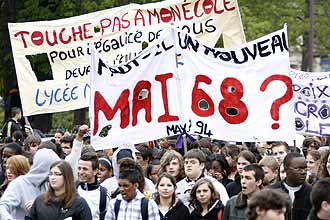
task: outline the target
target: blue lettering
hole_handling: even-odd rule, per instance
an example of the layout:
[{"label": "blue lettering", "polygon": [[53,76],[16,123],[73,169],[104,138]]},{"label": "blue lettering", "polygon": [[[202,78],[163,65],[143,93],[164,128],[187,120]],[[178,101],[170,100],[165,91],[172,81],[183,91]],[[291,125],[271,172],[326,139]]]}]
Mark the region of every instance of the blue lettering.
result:
[{"label": "blue lettering", "polygon": [[38,88],[37,91],[35,101],[36,104],[41,107],[42,106],[46,103],[46,100],[45,100],[42,102],[37,101],[39,100],[39,97],[40,91]]}]

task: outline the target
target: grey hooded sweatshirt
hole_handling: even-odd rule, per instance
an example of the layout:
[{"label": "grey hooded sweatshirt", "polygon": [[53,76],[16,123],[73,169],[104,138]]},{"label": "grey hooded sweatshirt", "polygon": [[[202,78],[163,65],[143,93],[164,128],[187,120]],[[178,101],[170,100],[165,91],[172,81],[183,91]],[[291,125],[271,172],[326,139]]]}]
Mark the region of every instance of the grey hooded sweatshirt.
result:
[{"label": "grey hooded sweatshirt", "polygon": [[60,159],[55,152],[49,149],[41,149],[36,152],[33,160],[33,164],[30,171],[26,174],[18,177],[11,182],[6,190],[0,200],[0,220],[13,220],[11,219],[19,220],[23,220],[27,213],[24,206],[27,201],[34,200],[38,196],[45,192],[46,192],[48,183],[47,179],[51,164],[56,161],[60,160]]}]

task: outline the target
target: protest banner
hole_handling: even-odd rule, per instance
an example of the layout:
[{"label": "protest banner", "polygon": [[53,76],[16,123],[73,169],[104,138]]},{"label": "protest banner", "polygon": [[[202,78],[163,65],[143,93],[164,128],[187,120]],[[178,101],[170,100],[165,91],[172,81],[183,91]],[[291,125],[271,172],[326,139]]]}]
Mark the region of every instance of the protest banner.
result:
[{"label": "protest banner", "polygon": [[291,69],[290,75],[293,81],[294,106],[294,110],[296,130],[297,133],[306,135],[325,136],[330,136],[330,86],[330,72],[305,72],[293,69]]},{"label": "protest banner", "polygon": [[[9,30],[22,105],[24,115],[31,115],[72,110],[87,107],[90,87],[88,83],[90,71],[90,45],[94,45],[99,52],[114,65],[124,63],[133,58],[148,42],[150,45],[164,34],[163,28],[168,25],[176,26],[199,37],[203,42],[207,42],[210,46],[214,46],[222,33],[225,47],[242,44],[245,40],[238,7],[236,0],[190,0],[186,1],[176,0],[168,0],[156,3],[144,4],[145,5],[132,4],[60,20],[19,23],[9,23]],[[43,64],[42,69],[39,64]]]},{"label": "protest banner", "polygon": [[[293,140],[295,135],[293,111],[292,90],[292,81],[289,75],[290,69],[286,28],[278,31],[234,49],[226,49],[212,48],[203,44],[192,36],[174,29],[175,34],[170,34],[163,40],[158,42],[156,49],[157,53],[152,52],[155,48],[150,48],[125,65],[113,67],[96,57],[92,68],[91,87],[92,91],[90,113],[93,135],[91,141],[95,148],[114,146],[124,142],[138,143],[166,136],[185,133],[196,134],[213,138],[231,141],[262,141]],[[173,68],[173,60],[177,56],[177,68]],[[148,99],[138,97],[144,93],[149,94]],[[100,75],[100,66],[108,72]],[[140,82],[145,82],[144,86],[139,86]],[[97,91],[102,91],[102,98]],[[159,119],[163,117],[164,121]]]}]

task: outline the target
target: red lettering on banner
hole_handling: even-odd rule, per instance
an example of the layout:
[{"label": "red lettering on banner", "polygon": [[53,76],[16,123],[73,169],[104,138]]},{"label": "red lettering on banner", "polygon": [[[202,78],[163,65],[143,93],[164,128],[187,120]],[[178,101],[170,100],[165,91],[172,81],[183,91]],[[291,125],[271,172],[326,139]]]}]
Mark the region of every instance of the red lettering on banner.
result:
[{"label": "red lettering on banner", "polygon": [[48,45],[53,46],[58,43],[57,40],[57,35],[55,30],[53,30],[53,42],[50,41],[48,31],[44,32],[46,33],[46,40],[48,44]]},{"label": "red lettering on banner", "polygon": [[[202,75],[197,75],[196,77],[194,86],[192,92],[192,105],[191,107],[193,112],[197,115],[201,117],[206,117],[210,116],[214,114],[214,104],[211,98],[206,92],[199,88],[198,87],[201,82],[205,83],[209,85],[213,82],[212,81],[208,76]],[[207,108],[201,108],[202,101],[206,102],[207,104]]]},{"label": "red lettering on banner", "polygon": [[135,26],[139,25],[137,24],[140,19],[142,22],[142,26],[145,26],[145,20],[142,12],[140,11],[142,10],[137,10],[135,15],[134,18]]},{"label": "red lettering on banner", "polygon": [[226,11],[231,11],[235,10],[235,6],[234,6],[230,8],[229,9],[227,5],[231,4],[230,3],[230,1],[224,0],[223,0],[223,4]]},{"label": "red lettering on banner", "polygon": [[94,124],[93,135],[96,135],[99,125],[99,112],[102,111],[105,116],[107,120],[112,120],[115,114],[119,109],[121,110],[120,117],[121,122],[120,125],[121,128],[125,128],[129,125],[130,117],[130,109],[128,100],[130,93],[128,89],[127,89],[122,92],[115,105],[114,108],[111,108],[106,101],[100,92],[96,91],[94,97]]},{"label": "red lettering on banner", "polygon": [[121,30],[121,23],[119,17],[114,17],[113,21],[113,25],[112,32],[115,32],[116,25],[117,27],[117,31],[120,32]]},{"label": "red lettering on banner", "polygon": [[71,38],[73,37],[69,36],[67,40],[64,40],[63,37],[63,33],[65,30],[65,28],[62,28],[59,35],[60,40],[63,44],[67,44],[71,42]]},{"label": "red lettering on banner", "polygon": [[110,19],[108,18],[103,18],[105,19],[101,19],[100,22],[101,35],[103,35],[105,31],[106,28],[110,27],[111,23],[112,23]]},{"label": "red lettering on banner", "polygon": [[182,5],[183,15],[184,13],[184,18],[185,20],[189,20],[193,19],[193,17],[191,14],[188,18],[188,13],[191,11],[186,7],[188,6],[192,3],[183,3]]},{"label": "red lettering on banner", "polygon": [[31,35],[31,42],[36,45],[39,46],[42,44],[44,39],[42,33],[39,31],[34,31]]},{"label": "red lettering on banner", "polygon": [[87,35],[88,30],[87,26],[91,25],[93,23],[85,23],[87,24],[83,24],[83,27],[84,39],[94,38],[93,37],[92,35]]},{"label": "red lettering on banner", "polygon": [[21,39],[23,43],[24,48],[27,48],[27,44],[25,38],[24,39],[24,34],[30,35],[29,34],[29,32],[27,31],[20,31],[16,33],[15,32],[14,37],[16,37],[20,35],[21,37]]},{"label": "red lettering on banner", "polygon": [[[151,113],[151,83],[148,81],[144,81],[142,80],[137,83],[134,89],[133,95],[132,114],[132,126],[135,126],[137,123],[137,119],[138,113],[141,109],[145,109],[145,119],[148,123],[152,120]],[[142,92],[146,92],[146,96],[140,93]]]},{"label": "red lettering on banner", "polygon": [[162,96],[164,107],[165,113],[158,118],[158,122],[163,122],[176,121],[180,120],[178,116],[174,116],[169,114],[168,98],[167,87],[167,80],[173,77],[173,74],[171,73],[166,73],[168,74],[157,75],[155,76],[155,80],[160,82],[162,87]]},{"label": "red lettering on banner", "polygon": [[231,124],[239,124],[243,122],[247,119],[248,115],[248,111],[247,107],[243,101],[241,101],[242,96],[243,98],[244,91],[242,83],[237,79],[236,78],[228,77],[223,80],[220,87],[221,93],[223,97],[219,104],[219,111],[222,116],[225,120],[227,122]]},{"label": "red lettering on banner", "polygon": [[76,41],[77,41],[77,35],[79,36],[80,40],[84,40],[83,39],[82,27],[80,26],[78,26],[78,30],[75,30],[75,27],[70,28],[72,29],[73,40]]},{"label": "red lettering on banner", "polygon": [[199,15],[197,14],[199,5],[198,6],[199,1],[196,1],[194,5],[194,13],[197,18],[203,16],[204,12],[200,12],[202,13]]},{"label": "red lettering on banner", "polygon": [[129,27],[130,26],[130,22],[127,18],[126,20],[126,16],[129,14],[127,12],[122,15],[122,20],[121,18],[122,22],[122,28],[125,29]]}]

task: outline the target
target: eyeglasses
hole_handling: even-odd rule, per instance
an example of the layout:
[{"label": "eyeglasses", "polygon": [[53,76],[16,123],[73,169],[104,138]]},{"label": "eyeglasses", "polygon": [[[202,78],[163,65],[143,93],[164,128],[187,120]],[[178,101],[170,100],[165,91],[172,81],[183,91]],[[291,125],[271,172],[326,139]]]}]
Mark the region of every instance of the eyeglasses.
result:
[{"label": "eyeglasses", "polygon": [[64,175],[61,173],[55,172],[53,173],[51,172],[47,175],[50,176],[54,176],[58,177]]}]

